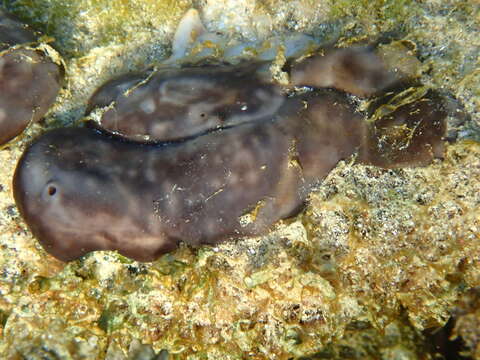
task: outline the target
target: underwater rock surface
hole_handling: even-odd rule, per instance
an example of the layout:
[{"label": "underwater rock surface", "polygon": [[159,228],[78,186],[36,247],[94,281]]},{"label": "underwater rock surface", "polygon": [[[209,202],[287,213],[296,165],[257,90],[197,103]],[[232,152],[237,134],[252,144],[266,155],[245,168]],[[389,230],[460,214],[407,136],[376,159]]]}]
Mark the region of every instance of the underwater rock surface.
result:
[{"label": "underwater rock surface", "polygon": [[50,59],[46,52],[40,48],[31,47],[35,41],[34,33],[0,9],[0,146],[20,134],[31,122],[35,122],[41,119],[53,103],[60,88],[61,74],[61,68]]},{"label": "underwater rock surface", "polygon": [[[33,125],[19,142],[0,152],[0,292],[0,356],[7,359],[17,357],[127,359],[136,343],[151,344],[156,354],[167,348],[171,358],[285,359],[294,358],[395,358],[422,359],[439,357],[438,349],[429,349],[420,330],[444,325],[456,300],[468,288],[479,286],[479,144],[463,141],[446,146],[445,160],[422,168],[385,170],[341,161],[316,190],[305,213],[280,223],[272,234],[194,251],[183,247],[151,264],[138,264],[112,252],[95,252],[65,266],[43,251],[27,229],[14,204],[11,185],[14,168],[28,141],[49,129],[70,123],[81,116],[93,91],[109,79],[128,72],[142,70],[153,59],[166,55],[176,24],[190,3],[138,0],[132,2],[43,0],[33,1],[8,1],[3,2],[27,23],[46,24],[38,29],[57,39],[55,45],[67,62],[67,87],[45,123]],[[407,2],[362,1],[329,3],[305,1],[248,1],[242,2],[202,1],[201,13],[210,31],[221,31],[237,41],[289,30],[307,32],[317,38],[339,38],[342,47],[399,27],[405,32],[401,40],[418,44],[410,50],[420,56],[420,81],[430,87],[447,89],[461,100],[473,122],[477,121],[478,58],[478,6],[472,2],[445,1]],[[475,134],[475,127],[460,127],[460,134]]]}]

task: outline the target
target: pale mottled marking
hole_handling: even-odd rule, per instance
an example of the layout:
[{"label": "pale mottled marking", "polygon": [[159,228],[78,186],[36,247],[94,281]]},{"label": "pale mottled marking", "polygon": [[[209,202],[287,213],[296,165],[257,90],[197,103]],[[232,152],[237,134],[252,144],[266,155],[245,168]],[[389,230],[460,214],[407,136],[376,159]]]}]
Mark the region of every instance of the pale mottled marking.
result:
[{"label": "pale mottled marking", "polygon": [[155,102],[153,98],[149,97],[140,104],[140,106],[143,112],[144,112],[147,114],[151,114],[156,111],[156,106]]}]

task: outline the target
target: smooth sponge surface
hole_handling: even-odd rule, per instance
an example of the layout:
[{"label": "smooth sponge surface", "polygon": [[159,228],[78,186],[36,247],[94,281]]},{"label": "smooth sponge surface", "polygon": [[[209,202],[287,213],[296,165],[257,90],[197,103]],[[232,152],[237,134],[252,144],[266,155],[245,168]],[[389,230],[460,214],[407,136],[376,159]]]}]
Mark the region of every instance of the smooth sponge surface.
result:
[{"label": "smooth sponge surface", "polygon": [[53,103],[60,88],[61,74],[61,69],[42,51],[29,46],[35,39],[35,35],[18,21],[0,10],[0,146],[18,135],[32,122],[40,120],[45,114]]},{"label": "smooth sponge surface", "polygon": [[[321,89],[291,96],[281,95],[280,89],[246,72],[244,67],[203,67],[155,74],[150,83],[135,88],[131,99],[124,88],[141,78],[137,74],[109,84],[94,95],[99,103],[115,102],[117,120],[112,122],[128,132],[99,124],[94,128],[72,128],[52,130],[39,137],[25,151],[17,167],[14,178],[14,196],[21,214],[36,237],[48,252],[61,260],[69,261],[95,250],[115,250],[128,257],[142,261],[150,261],[175,248],[183,241],[193,246],[217,243],[233,237],[263,234],[277,221],[299,211],[314,186],[326,176],[337,163],[358,151],[360,162],[388,167],[422,165],[441,154],[445,115],[440,98],[434,92],[427,92],[409,103],[379,114],[374,122],[367,121],[344,92],[332,89]],[[150,135],[147,124],[159,120],[168,131],[148,142],[139,141],[138,135]],[[155,116],[149,116],[142,103],[152,101]],[[197,107],[203,107],[208,122],[197,116]],[[376,76],[379,70],[367,68],[363,76]],[[222,122],[217,109],[229,108]],[[310,66],[319,67],[313,59]],[[161,116],[164,110],[172,116]],[[359,73],[353,81],[358,84]],[[301,71],[309,72],[308,66]]]}]

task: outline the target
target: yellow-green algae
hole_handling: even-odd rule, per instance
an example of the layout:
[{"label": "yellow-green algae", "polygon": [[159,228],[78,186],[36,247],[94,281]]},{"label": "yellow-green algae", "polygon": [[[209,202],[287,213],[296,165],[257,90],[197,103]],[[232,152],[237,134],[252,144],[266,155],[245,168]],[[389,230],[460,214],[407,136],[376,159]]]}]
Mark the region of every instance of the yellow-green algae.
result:
[{"label": "yellow-green algae", "polygon": [[340,163],[313,195],[305,212],[282,223],[270,235],[194,250],[184,247],[150,264],[138,264],[111,252],[99,252],[65,265],[48,256],[31,236],[15,208],[11,194],[11,180],[16,162],[28,141],[49,127],[66,125],[79,119],[93,90],[111,76],[159,62],[167,56],[175,25],[186,9],[193,5],[200,9],[207,27],[241,39],[265,38],[272,33],[295,30],[338,39],[342,47],[391,31],[416,46],[423,63],[422,81],[429,86],[449,90],[462,101],[474,124],[479,121],[479,8],[475,1],[288,1],[203,1],[17,0],[3,0],[5,6],[55,40],[51,43],[64,57],[67,73],[66,86],[44,125],[33,125],[22,139],[0,153],[0,357],[7,359],[131,359],[139,342],[152,345],[155,350],[167,349],[174,359],[285,359],[317,354],[312,358],[434,359],[420,330],[444,325],[457,300],[466,290],[480,285],[480,144],[466,141],[448,146],[445,160],[424,168],[391,170],[355,165],[350,160]]}]

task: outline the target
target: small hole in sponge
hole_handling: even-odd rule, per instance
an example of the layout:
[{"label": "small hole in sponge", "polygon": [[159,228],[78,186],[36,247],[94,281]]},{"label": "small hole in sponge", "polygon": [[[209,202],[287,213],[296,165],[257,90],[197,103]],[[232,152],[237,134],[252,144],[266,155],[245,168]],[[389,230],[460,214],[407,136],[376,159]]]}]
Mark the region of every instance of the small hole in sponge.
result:
[{"label": "small hole in sponge", "polygon": [[49,196],[52,196],[56,194],[57,190],[55,186],[49,186],[47,191]]}]

